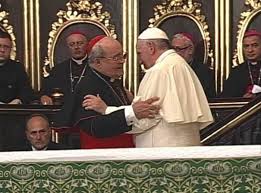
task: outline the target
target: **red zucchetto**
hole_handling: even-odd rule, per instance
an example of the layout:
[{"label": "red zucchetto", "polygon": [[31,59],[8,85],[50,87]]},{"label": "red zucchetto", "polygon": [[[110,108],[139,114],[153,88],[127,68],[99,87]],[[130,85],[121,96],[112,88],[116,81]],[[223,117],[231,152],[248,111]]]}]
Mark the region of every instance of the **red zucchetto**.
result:
[{"label": "red zucchetto", "polygon": [[257,36],[261,37],[261,33],[258,31],[254,29],[249,29],[251,30],[246,31],[244,35],[244,38],[252,36]]},{"label": "red zucchetto", "polygon": [[67,36],[68,37],[72,35],[76,35],[77,34],[82,35],[86,37],[86,34],[84,32],[80,31],[74,31],[70,32]]},{"label": "red zucchetto", "polygon": [[195,43],[196,43],[194,38],[193,35],[187,32],[178,32],[180,33],[176,33],[173,37],[178,38],[178,37],[182,37],[182,36],[188,39],[189,40],[195,45]]},{"label": "red zucchetto", "polygon": [[90,40],[87,46],[87,53],[89,54],[93,47],[101,40],[106,37],[108,36],[104,35],[99,35],[97,36],[96,36]]}]

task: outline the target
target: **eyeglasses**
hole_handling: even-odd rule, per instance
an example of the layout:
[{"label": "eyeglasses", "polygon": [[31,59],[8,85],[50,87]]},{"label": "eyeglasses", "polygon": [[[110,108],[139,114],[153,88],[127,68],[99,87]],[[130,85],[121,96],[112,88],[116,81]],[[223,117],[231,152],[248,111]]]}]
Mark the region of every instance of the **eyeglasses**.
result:
[{"label": "eyeglasses", "polygon": [[178,52],[183,51],[191,47],[191,45],[187,45],[189,46],[181,47],[174,46],[173,49]]},{"label": "eyeglasses", "polygon": [[115,61],[115,62],[119,61],[126,60],[127,56],[127,53],[122,53],[124,54],[118,54],[114,56],[110,57],[100,57],[98,58],[103,58]]},{"label": "eyeglasses", "polygon": [[81,41],[77,41],[79,42],[72,42],[68,43],[68,46],[71,48],[77,47],[81,47],[85,45],[85,42]]},{"label": "eyeglasses", "polygon": [[11,49],[11,46],[5,45],[0,44],[0,49],[8,50]]}]

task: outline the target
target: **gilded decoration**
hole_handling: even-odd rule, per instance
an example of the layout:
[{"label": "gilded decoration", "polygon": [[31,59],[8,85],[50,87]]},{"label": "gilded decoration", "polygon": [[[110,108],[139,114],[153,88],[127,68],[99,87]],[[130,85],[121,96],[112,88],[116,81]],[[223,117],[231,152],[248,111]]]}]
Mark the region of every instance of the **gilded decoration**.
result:
[{"label": "gilded decoration", "polygon": [[[13,28],[9,23],[8,19],[9,13],[3,10],[0,10],[0,28],[5,31],[9,33],[11,37],[12,41],[12,48],[10,56],[11,59],[15,60],[16,56],[16,44],[15,40],[16,40],[13,30]],[[1,5],[0,3],[0,7],[1,9]]]},{"label": "gilded decoration", "polygon": [[206,19],[205,15],[202,14],[201,5],[201,3],[195,2],[191,0],[165,0],[163,3],[154,7],[154,18],[150,18],[149,21],[149,27],[158,26],[164,21],[170,18],[175,17],[186,17],[196,23],[199,29],[202,36],[202,38],[204,42],[204,63],[208,63],[207,62],[209,58],[211,61],[211,66],[213,66],[214,60],[213,54],[213,50],[211,49],[210,48],[210,38],[208,28],[208,26],[205,19]]},{"label": "gilded decoration", "polygon": [[239,192],[256,193],[260,193],[261,187],[260,180],[261,164],[260,157],[255,158],[214,159],[190,159],[184,160],[180,159],[168,160],[140,161],[136,160],[116,161],[95,161],[75,162],[23,163],[12,163],[0,164],[0,192],[10,193],[19,192],[36,192],[40,193],[51,192],[75,193],[80,192],[92,193],[96,192],[103,193],[112,193],[119,192],[123,193],[154,192],[166,192],[173,193],[177,192],[196,193]]},{"label": "gilded decoration", "polygon": [[100,2],[93,2],[90,0],[70,0],[66,5],[68,10],[60,10],[57,14],[58,20],[52,24],[52,29],[49,33],[47,57],[46,57],[43,69],[43,76],[45,77],[49,76],[49,71],[54,65],[54,52],[55,46],[62,31],[72,24],[83,23],[94,25],[101,29],[107,35],[116,38],[115,27],[110,22],[111,16],[109,12],[102,10],[103,6]]},{"label": "gilded decoration", "polygon": [[261,1],[259,0],[246,0],[245,3],[247,10],[241,13],[239,22],[238,26],[237,37],[237,46],[234,52],[233,57],[233,65],[236,66],[241,63],[244,62],[243,49],[242,44],[243,46],[243,37],[246,31],[248,26],[251,21],[256,15],[260,14],[261,8]]}]

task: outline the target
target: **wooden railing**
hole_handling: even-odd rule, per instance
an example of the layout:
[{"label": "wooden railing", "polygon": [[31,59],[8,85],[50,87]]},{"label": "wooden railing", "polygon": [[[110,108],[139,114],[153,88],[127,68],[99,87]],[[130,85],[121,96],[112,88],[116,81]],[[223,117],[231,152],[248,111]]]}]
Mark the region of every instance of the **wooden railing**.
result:
[{"label": "wooden railing", "polygon": [[[248,138],[246,144],[251,144],[258,143],[257,137],[255,136],[259,135],[260,125],[261,101],[261,94],[255,98],[251,100],[243,99],[239,99],[228,102],[232,99],[219,99],[214,103],[209,102],[214,115],[216,115],[216,120],[213,124],[206,128],[201,131],[202,143],[205,145],[215,144],[216,141],[232,132],[235,134],[240,135],[239,131],[235,132],[238,128],[246,133],[243,135],[248,135]],[[251,122],[251,128],[249,124],[246,124],[244,129],[239,126],[246,123],[250,120]],[[228,109],[231,113],[225,113]],[[239,139],[235,139],[235,141],[239,141],[241,143]],[[223,111],[219,111],[219,109],[223,109]],[[226,115],[224,116],[224,112]]]},{"label": "wooden railing", "polygon": [[[235,99],[213,99],[209,101],[210,106],[212,111],[215,118],[215,122],[211,125],[201,131],[202,142],[204,145],[219,144],[214,142],[218,141],[221,138],[236,130],[238,126],[248,120],[253,119],[257,121],[260,113],[261,105],[261,96],[257,96],[255,100],[248,100],[239,98]],[[0,151],[7,150],[14,145],[18,145],[25,141],[24,128],[25,130],[25,118],[33,113],[42,113],[48,116],[50,120],[51,126],[55,124],[55,118],[56,114],[61,110],[61,106],[54,106],[32,105],[5,105],[1,104],[0,107]],[[57,142],[61,138],[55,129],[53,131],[52,140]],[[258,133],[258,130],[251,129],[251,135],[254,133]],[[232,140],[227,138],[228,142],[225,143],[232,144],[228,140]],[[72,136],[76,139],[75,132]],[[250,137],[255,138],[255,135]],[[249,141],[250,144],[254,141]]]}]

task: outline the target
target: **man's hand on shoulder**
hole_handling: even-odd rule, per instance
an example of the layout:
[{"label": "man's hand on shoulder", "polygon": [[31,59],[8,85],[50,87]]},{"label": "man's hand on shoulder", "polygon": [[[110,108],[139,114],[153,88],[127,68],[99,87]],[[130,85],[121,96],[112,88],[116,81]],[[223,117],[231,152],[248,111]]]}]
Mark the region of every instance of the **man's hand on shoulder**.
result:
[{"label": "man's hand on shoulder", "polygon": [[82,107],[83,107],[87,110],[93,110],[102,114],[105,114],[106,108],[107,110],[107,106],[106,104],[99,96],[98,94],[97,96],[91,95],[86,95],[84,98],[83,102],[82,103]]}]

